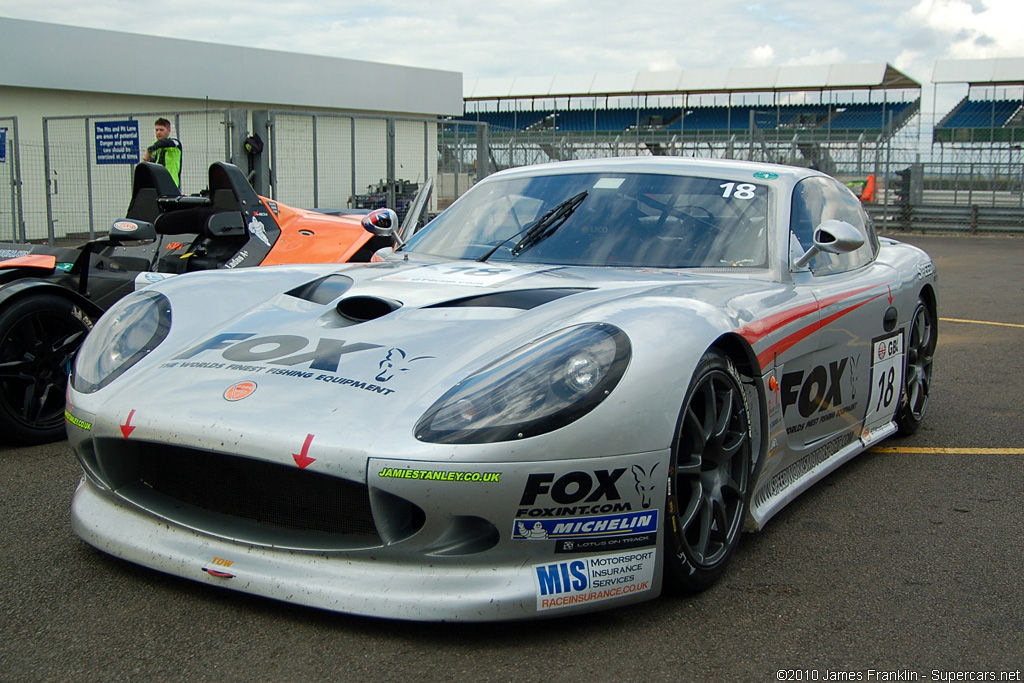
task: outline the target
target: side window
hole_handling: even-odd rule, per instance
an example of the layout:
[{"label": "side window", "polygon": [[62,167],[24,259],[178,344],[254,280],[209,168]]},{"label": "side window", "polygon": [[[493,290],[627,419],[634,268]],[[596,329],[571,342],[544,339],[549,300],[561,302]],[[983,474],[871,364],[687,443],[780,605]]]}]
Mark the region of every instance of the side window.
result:
[{"label": "side window", "polygon": [[810,262],[810,271],[816,275],[832,274],[857,269],[871,262],[877,253],[878,243],[873,227],[859,200],[844,186],[831,178],[823,177],[811,177],[803,180],[794,188],[791,210],[791,262],[800,256],[813,242],[813,233],[816,227],[826,220],[835,219],[844,221],[856,227],[865,237],[865,245],[855,251],[847,254],[818,253]]}]

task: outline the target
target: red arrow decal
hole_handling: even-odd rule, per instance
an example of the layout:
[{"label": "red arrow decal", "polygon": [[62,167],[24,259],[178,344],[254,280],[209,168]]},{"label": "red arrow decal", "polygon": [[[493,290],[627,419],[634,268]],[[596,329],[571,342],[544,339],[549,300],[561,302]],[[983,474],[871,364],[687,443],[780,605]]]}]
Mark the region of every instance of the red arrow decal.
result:
[{"label": "red arrow decal", "polygon": [[891,290],[891,286],[889,286],[888,289],[889,290],[888,297],[888,301],[890,306],[892,306],[893,302],[893,296]]},{"label": "red arrow decal", "polygon": [[308,457],[308,451],[311,443],[314,437],[312,434],[307,434],[302,448],[299,454],[292,454],[295,461],[299,468],[303,469],[315,461],[316,459]]},{"label": "red arrow decal", "polygon": [[130,422],[136,411],[133,408],[130,412],[126,421],[123,425],[119,425],[121,430],[124,438],[127,439],[135,428],[135,427],[130,424]]}]

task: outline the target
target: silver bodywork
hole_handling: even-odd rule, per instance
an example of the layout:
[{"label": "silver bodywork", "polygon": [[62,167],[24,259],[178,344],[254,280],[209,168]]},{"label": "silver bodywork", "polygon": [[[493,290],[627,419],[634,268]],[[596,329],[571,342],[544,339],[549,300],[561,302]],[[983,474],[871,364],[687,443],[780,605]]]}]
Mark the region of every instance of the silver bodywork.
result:
[{"label": "silver bodywork", "polygon": [[[68,437],[85,471],[72,506],[73,529],[83,540],[113,555],[172,574],[274,598],[345,612],[415,620],[491,620],[557,616],[653,599],[663,590],[666,477],[681,408],[698,360],[713,345],[729,351],[745,381],[756,461],[746,528],[758,530],[785,504],[840,464],[895,431],[896,400],[885,396],[885,373],[903,376],[906,333],[919,300],[934,296],[934,266],[921,250],[883,238],[870,262],[851,271],[821,276],[789,266],[795,256],[788,227],[792,188],[814,171],[746,163],[632,160],[562,164],[504,172],[500,177],[613,169],[658,173],[703,174],[740,183],[755,174],[769,190],[768,267],[676,269],[593,267],[444,260],[397,252],[379,263],[347,266],[286,266],[231,273],[195,273],[152,285],[171,302],[173,322],[164,340],[114,382],[94,392],[68,391]],[[416,425],[439,399],[471,374],[550,333],[587,322],[611,324],[626,333],[631,349],[628,368],[605,400],[559,429],[524,438],[485,443],[433,443],[417,438]],[[275,488],[295,487],[294,498],[306,500],[308,479],[323,480],[323,496],[360,495],[368,530],[346,530],[275,517],[273,522],[210,510],[216,490],[199,502],[185,495],[211,480],[228,489],[235,476],[218,464],[226,458],[250,470],[259,491],[223,492],[236,509],[260,494],[272,508]],[[178,463],[183,456],[193,479],[168,483],[185,501],[142,481],[148,459]],[[478,296],[541,290],[564,292],[538,305],[454,305]],[[336,273],[352,280],[338,297],[319,303],[298,294],[306,284]],[[357,299],[394,309],[359,321]],[[311,502],[308,515],[323,513]]]}]

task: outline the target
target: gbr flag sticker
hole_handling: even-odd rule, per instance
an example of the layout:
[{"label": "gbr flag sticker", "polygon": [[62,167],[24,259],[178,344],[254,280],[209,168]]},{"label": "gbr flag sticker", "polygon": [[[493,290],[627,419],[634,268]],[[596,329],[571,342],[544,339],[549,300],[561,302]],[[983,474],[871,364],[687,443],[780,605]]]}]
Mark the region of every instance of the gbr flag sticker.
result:
[{"label": "gbr flag sticker", "polygon": [[872,340],[871,363],[871,391],[865,423],[865,433],[871,435],[892,421],[899,404],[902,392],[904,365],[904,334],[902,329],[892,334]]}]

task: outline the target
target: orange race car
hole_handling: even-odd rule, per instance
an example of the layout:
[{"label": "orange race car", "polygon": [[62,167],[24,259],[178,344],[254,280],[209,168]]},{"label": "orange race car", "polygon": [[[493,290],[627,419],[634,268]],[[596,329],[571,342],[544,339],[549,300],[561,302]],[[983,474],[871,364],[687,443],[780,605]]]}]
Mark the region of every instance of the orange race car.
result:
[{"label": "orange race car", "polygon": [[[209,189],[196,196],[182,196],[165,167],[144,161],[135,166],[132,197],[125,218],[114,222],[109,235],[74,248],[0,242],[0,441],[26,446],[65,438],[64,395],[72,359],[93,323],[109,306],[139,286],[174,275],[195,271],[297,263],[368,261],[378,248],[392,245],[391,238],[375,236],[362,227],[362,212],[339,215],[294,208],[257,195],[238,167],[219,161],[209,167]],[[412,230],[430,192],[429,182],[408,214],[402,230]]]}]

